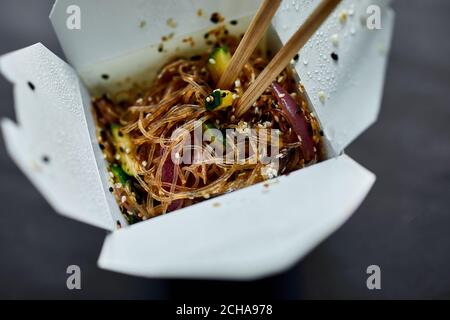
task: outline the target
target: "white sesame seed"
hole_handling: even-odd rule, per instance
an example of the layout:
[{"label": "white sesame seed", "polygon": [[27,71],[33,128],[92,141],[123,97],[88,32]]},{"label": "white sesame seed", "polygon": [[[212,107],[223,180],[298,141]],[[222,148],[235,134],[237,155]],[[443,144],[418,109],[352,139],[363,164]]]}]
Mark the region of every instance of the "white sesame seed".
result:
[{"label": "white sesame seed", "polygon": [[284,92],[283,94],[280,94],[279,96],[280,98],[284,98],[285,96]]},{"label": "white sesame seed", "polygon": [[127,197],[126,196],[122,196],[121,199],[121,203],[125,203],[127,201]]},{"label": "white sesame seed", "polygon": [[237,79],[235,82],[235,87],[240,87],[241,86],[241,82],[240,79]]},{"label": "white sesame seed", "polygon": [[337,34],[335,34],[331,36],[331,41],[332,43],[336,48],[339,44],[339,35]]},{"label": "white sesame seed", "polygon": [[142,164],[143,167],[146,167],[148,163],[146,162],[148,161],[143,161]]},{"label": "white sesame seed", "polygon": [[115,157],[116,160],[119,161],[121,157],[120,154],[116,154]]},{"label": "white sesame seed", "polygon": [[318,94],[319,100],[323,103],[324,103],[326,99],[326,95],[324,91],[319,91]]},{"label": "white sesame seed", "polygon": [[209,63],[213,65],[216,64],[216,63],[215,59],[211,58],[208,60]]}]

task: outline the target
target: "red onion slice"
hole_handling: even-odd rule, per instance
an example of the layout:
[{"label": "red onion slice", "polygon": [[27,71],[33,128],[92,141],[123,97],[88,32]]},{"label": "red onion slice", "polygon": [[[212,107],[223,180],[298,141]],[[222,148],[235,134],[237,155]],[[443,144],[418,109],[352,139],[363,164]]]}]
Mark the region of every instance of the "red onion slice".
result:
[{"label": "red onion slice", "polygon": [[287,117],[294,131],[298,137],[302,145],[302,151],[306,160],[309,161],[314,157],[314,143],[312,138],[309,133],[309,127],[307,121],[302,112],[295,101],[287,91],[277,83],[275,81],[272,85],[272,90],[279,103]]}]

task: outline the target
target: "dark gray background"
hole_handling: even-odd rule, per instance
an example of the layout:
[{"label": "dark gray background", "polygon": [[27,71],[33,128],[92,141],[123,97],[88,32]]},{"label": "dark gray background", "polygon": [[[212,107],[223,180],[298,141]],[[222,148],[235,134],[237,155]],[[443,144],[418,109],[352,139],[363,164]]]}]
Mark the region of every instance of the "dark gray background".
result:
[{"label": "dark gray background", "polygon": [[[450,100],[448,93],[450,86],[450,46],[448,33],[450,29],[450,0],[398,0],[393,3],[397,14],[396,28],[387,77],[382,109],[379,121],[347,150],[351,156],[378,175],[377,183],[362,206],[346,224],[294,267],[283,274],[259,281],[246,283],[170,280],[147,280],[112,273],[97,269],[96,262],[106,232],[57,216],[49,206],[8,157],[1,139],[0,148],[0,298],[117,298],[218,297],[333,298],[450,298]],[[41,41],[58,55],[63,56],[51,26],[47,18],[53,1],[0,0],[0,55]],[[11,84],[0,78],[0,117],[14,118]],[[83,290],[77,292],[66,290],[66,267],[71,264],[81,265]],[[366,287],[366,267],[372,264],[378,264],[382,270],[382,291],[369,291]]]}]

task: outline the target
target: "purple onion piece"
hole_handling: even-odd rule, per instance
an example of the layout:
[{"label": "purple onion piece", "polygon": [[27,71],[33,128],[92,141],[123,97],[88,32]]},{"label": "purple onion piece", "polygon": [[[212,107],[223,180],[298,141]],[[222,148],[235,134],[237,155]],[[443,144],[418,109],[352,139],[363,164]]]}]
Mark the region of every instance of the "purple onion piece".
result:
[{"label": "purple onion piece", "polygon": [[309,126],[306,119],[303,114],[303,113],[295,101],[287,91],[277,83],[273,81],[272,86],[272,90],[275,96],[287,117],[290,123],[292,128],[298,137],[302,145],[302,151],[306,160],[309,161],[314,157],[314,143],[312,138],[309,133]]},{"label": "purple onion piece", "polygon": [[[175,165],[169,155],[164,164],[162,168],[162,172],[161,179],[163,183],[172,183],[175,172]],[[181,208],[182,204],[183,204],[183,200],[174,200],[169,204],[168,208],[168,212],[170,212],[178,209]],[[161,148],[160,155],[163,156],[165,150]]]}]

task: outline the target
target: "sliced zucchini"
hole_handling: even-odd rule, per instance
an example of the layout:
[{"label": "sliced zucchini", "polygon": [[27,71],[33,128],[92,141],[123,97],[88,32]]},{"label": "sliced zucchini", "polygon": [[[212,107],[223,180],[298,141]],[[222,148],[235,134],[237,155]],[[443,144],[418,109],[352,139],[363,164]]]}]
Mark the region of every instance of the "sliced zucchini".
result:
[{"label": "sliced zucchini", "polygon": [[215,49],[210,55],[208,61],[208,68],[214,81],[217,83],[222,75],[225,71],[231,59],[231,55],[227,47],[223,46]]},{"label": "sliced zucchini", "polygon": [[131,178],[122,168],[122,167],[116,164],[113,164],[111,167],[111,171],[118,182],[120,182],[124,187],[130,179]]},{"label": "sliced zucchini", "polygon": [[215,111],[224,109],[232,106],[234,102],[234,100],[233,93],[227,90],[224,90],[216,89],[209,95],[205,98],[205,106],[207,110],[211,111]]},{"label": "sliced zucchini", "polygon": [[120,126],[116,124],[111,125],[111,130],[116,150],[116,153],[118,156],[117,160],[119,161],[123,170],[127,175],[132,176],[137,176],[136,166],[135,162],[131,155],[134,149],[134,146],[129,135],[123,134],[120,130]]}]

